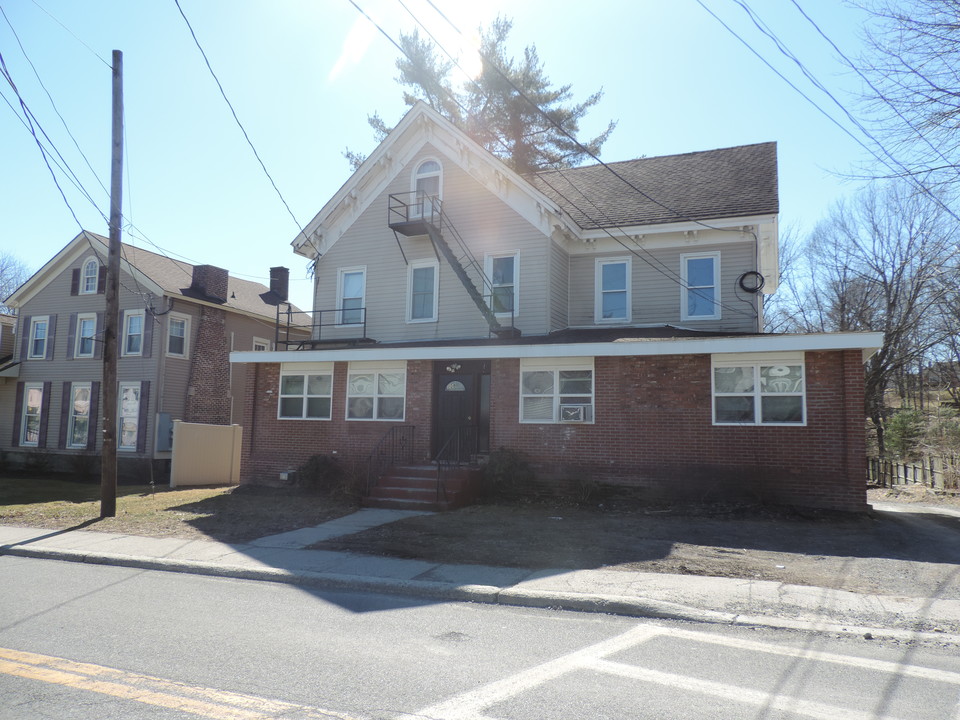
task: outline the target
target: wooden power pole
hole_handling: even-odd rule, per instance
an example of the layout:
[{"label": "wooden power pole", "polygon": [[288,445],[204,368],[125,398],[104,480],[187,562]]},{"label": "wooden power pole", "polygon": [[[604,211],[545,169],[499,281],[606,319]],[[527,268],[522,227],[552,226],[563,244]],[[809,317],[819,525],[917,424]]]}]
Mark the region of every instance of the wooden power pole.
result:
[{"label": "wooden power pole", "polygon": [[109,244],[105,294],[105,318],[103,356],[103,389],[101,487],[101,518],[116,516],[117,475],[118,389],[117,379],[119,308],[119,277],[121,238],[122,198],[123,118],[122,51],[114,50],[112,81],[113,93],[112,116],[111,203],[109,226]]}]

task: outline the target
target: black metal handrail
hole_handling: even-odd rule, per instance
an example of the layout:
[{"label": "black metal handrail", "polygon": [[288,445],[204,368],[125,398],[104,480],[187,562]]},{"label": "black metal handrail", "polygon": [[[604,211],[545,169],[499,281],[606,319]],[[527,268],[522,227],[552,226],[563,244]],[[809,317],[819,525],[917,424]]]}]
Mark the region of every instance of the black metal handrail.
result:
[{"label": "black metal handrail", "polygon": [[470,464],[478,452],[479,436],[479,429],[477,425],[459,426],[451,433],[434,458],[437,468],[437,500],[446,499],[446,491],[444,479],[445,472],[452,468],[459,467]]},{"label": "black metal handrail", "polygon": [[415,425],[401,425],[392,427],[380,439],[368,457],[366,485],[366,491],[368,495],[386,469],[398,463],[412,463],[415,433]]},{"label": "black metal handrail", "polygon": [[[277,305],[275,341],[277,347],[301,349],[325,342],[360,340],[367,340],[367,312],[365,307],[317,310],[312,313],[292,309],[290,303]],[[329,337],[324,337],[323,328],[332,328],[355,329],[349,336],[340,333]]]},{"label": "black metal handrail", "polygon": [[391,193],[388,200],[388,226],[410,223],[429,223],[439,227],[442,221],[442,202],[439,196],[426,194],[420,191],[412,191],[404,193]]}]

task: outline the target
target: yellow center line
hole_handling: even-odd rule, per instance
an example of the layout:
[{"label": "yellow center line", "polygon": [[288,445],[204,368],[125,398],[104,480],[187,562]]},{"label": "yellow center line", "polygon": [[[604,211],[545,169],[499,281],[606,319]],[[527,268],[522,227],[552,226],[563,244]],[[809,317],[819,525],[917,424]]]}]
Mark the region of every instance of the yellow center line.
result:
[{"label": "yellow center line", "polygon": [[355,716],[317,708],[287,703],[254,696],[181,683],[157,677],[124,671],[119,669],[28,652],[0,648],[0,673],[107,695],[123,699],[176,710],[215,720],[268,720],[279,717],[307,720],[363,720]]}]

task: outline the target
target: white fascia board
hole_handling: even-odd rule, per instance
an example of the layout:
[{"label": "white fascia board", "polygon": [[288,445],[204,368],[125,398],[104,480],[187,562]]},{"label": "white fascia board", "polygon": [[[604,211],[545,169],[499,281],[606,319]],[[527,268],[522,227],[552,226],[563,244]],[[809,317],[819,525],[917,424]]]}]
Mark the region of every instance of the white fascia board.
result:
[{"label": "white fascia board", "polygon": [[414,107],[323,207],[292,243],[295,253],[310,258],[325,254],[329,249],[370,205],[378,199],[400,171],[408,165],[424,145],[428,143],[549,237],[556,225],[571,235],[579,235],[580,231],[573,222],[566,218],[553,202],[436,112],[421,102]]},{"label": "white fascia board", "polygon": [[845,350],[857,349],[863,351],[865,360],[882,345],[883,332],[831,333],[642,340],[625,340],[609,343],[590,343],[417,347],[399,347],[381,346],[366,348],[261,352],[243,351],[230,353],[230,361],[236,363],[278,363],[363,360],[416,360],[507,359],[593,356],[598,357],[613,357],[742,353]]},{"label": "white fascia board", "polygon": [[[674,233],[691,233],[698,237],[714,237],[713,230],[722,231],[713,242],[724,242],[722,235],[732,235],[734,231],[739,231],[751,238],[761,225],[777,224],[777,215],[766,214],[731,218],[724,218],[700,221],[682,221],[643,225],[621,226],[613,228],[582,230],[579,235],[586,242],[592,242],[613,236],[619,238],[640,239],[645,248],[669,247],[676,244],[675,239],[654,237]],[[749,226],[752,230],[748,231],[742,229]]]}]

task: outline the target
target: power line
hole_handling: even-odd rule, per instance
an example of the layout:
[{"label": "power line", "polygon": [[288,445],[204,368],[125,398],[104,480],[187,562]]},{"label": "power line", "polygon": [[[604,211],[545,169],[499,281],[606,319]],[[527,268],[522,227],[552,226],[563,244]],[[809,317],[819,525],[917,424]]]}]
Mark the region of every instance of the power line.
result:
[{"label": "power line", "polygon": [[108,69],[112,69],[111,63],[106,60],[81,39],[57,18],[39,4],[36,0],[32,0],[33,4],[46,14],[72,36],[92,54],[104,64]]},{"label": "power line", "polygon": [[249,146],[278,196],[301,233],[305,236],[303,225],[299,222],[271,176],[237,114],[212,66],[178,0],[174,1],[197,47],[201,54],[210,73],[217,85],[223,98]]}]

